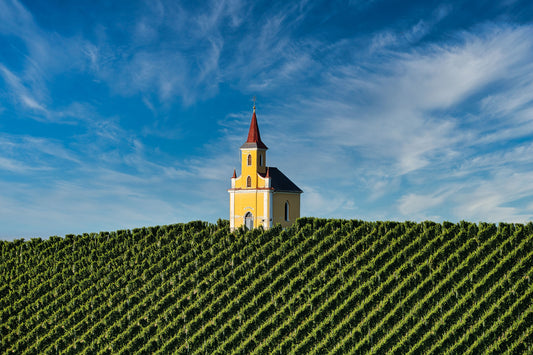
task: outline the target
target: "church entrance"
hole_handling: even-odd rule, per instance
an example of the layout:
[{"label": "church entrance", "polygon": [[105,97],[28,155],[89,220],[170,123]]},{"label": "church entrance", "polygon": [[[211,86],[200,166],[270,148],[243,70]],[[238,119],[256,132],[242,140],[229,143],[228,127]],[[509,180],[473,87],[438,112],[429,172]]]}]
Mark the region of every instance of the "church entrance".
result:
[{"label": "church entrance", "polygon": [[247,212],[244,219],[246,229],[250,230],[253,229],[253,215],[249,212]]}]

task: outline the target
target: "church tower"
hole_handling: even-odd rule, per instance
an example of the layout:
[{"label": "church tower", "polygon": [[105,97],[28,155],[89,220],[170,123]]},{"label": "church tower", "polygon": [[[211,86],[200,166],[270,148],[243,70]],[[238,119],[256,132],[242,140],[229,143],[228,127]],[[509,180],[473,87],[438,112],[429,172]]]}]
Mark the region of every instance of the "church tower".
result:
[{"label": "church tower", "polygon": [[243,225],[250,229],[262,226],[267,229],[279,223],[284,227],[291,225],[300,215],[300,194],[303,192],[278,169],[274,167],[268,167],[266,163],[266,152],[268,148],[261,140],[257,121],[255,103],[254,104],[252,118],[246,142],[240,147],[241,173],[238,178],[235,169],[231,181],[231,187],[228,191],[230,195],[230,227],[232,231]]}]

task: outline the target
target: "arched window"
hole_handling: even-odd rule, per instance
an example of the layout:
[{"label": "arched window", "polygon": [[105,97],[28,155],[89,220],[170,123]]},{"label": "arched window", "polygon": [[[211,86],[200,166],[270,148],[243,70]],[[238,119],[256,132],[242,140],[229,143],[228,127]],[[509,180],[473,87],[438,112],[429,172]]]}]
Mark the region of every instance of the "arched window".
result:
[{"label": "arched window", "polygon": [[285,221],[289,221],[289,204],[287,200],[285,203]]},{"label": "arched window", "polygon": [[263,156],[261,153],[259,156],[259,166],[263,166]]},{"label": "arched window", "polygon": [[247,179],[247,187],[251,187],[252,185],[252,180],[250,176],[248,176]]},{"label": "arched window", "polygon": [[246,229],[250,230],[253,229],[253,216],[251,212],[247,212],[244,218],[244,224],[246,228]]},{"label": "arched window", "polygon": [[252,157],[250,153],[247,158],[247,165],[250,166],[252,165]]}]

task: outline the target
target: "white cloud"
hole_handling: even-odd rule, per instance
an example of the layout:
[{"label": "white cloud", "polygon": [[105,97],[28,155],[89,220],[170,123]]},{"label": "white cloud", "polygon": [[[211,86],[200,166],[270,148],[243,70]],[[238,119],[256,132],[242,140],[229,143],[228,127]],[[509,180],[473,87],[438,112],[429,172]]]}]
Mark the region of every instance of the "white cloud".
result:
[{"label": "white cloud", "polygon": [[400,212],[405,216],[410,216],[410,218],[417,216],[423,215],[427,215],[426,211],[439,205],[442,204],[445,199],[449,194],[440,192],[441,193],[434,193],[427,195],[418,194],[412,193],[405,195],[400,198],[398,207]]},{"label": "white cloud", "polygon": [[[298,107],[290,107],[304,119],[312,123],[313,127],[306,126],[306,132],[319,137],[324,140],[370,152],[369,156],[385,158],[392,157],[397,161],[399,174],[417,170],[434,162],[433,156],[455,158],[454,150],[468,144],[467,139],[471,139],[471,134],[478,135],[481,131],[462,130],[452,117],[435,116],[434,110],[451,109],[467,100],[472,94],[483,89],[490,83],[508,79],[508,74],[516,71],[516,65],[531,55],[531,28],[515,30],[508,28],[498,29],[488,25],[479,36],[464,33],[464,38],[454,45],[430,46],[427,53],[420,49],[412,53],[399,55],[387,61],[376,64],[386,69],[386,74],[362,71],[359,67],[351,69],[345,66],[336,76],[327,76],[326,86],[314,93],[312,98],[299,103]],[[355,93],[356,97],[351,101],[346,93]],[[524,67],[521,71],[527,73],[528,68]]]},{"label": "white cloud", "polygon": [[26,108],[37,111],[45,116],[48,116],[48,110],[34,98],[30,88],[26,87],[23,83],[23,81],[20,77],[15,74],[2,64],[0,62],[0,75],[8,86],[10,90],[9,92],[12,99]]},{"label": "white cloud", "polygon": [[134,19],[132,24],[130,19],[113,25],[124,32],[128,45],[117,43],[107,33],[116,29],[102,27],[100,31],[99,42],[86,48],[86,52],[90,59],[94,73],[99,79],[104,81],[119,94],[129,96],[141,93],[146,101],[149,97],[150,108],[154,109],[154,97],[165,107],[179,100],[187,106],[211,97],[217,93],[218,86],[225,75],[222,71],[220,61],[223,54],[225,42],[222,32],[226,25],[239,26],[243,19],[244,3],[240,1],[215,1],[203,11],[197,12],[188,9],[175,2],[146,2],[143,15]]},{"label": "white cloud", "polygon": [[53,32],[48,32],[40,28],[35,22],[32,15],[20,2],[14,0],[0,1],[0,35],[18,37],[24,44],[25,48],[19,50],[25,54],[21,58],[20,69],[15,70],[0,62],[0,75],[9,88],[9,96],[11,100],[32,112],[31,118],[42,121],[60,121],[59,115],[49,108],[54,106],[54,100],[49,91],[48,84],[53,77],[59,73],[64,73],[70,69],[83,69],[88,65],[87,57],[95,54],[90,52],[91,46],[84,40],[80,38],[67,38]]},{"label": "white cloud", "polygon": [[35,29],[32,16],[19,1],[13,0],[7,0],[0,2],[0,33],[23,35],[25,37],[29,37]]},{"label": "white cloud", "polygon": [[[165,201],[138,189],[130,185],[122,179],[114,184],[88,185],[84,183],[74,182],[56,181],[45,189],[40,188],[36,189],[22,184],[11,184],[9,195],[3,194],[0,198],[0,222],[4,227],[0,232],[2,237],[27,237],[38,236],[43,237],[56,234],[62,235],[70,233],[98,232],[102,230],[113,230],[139,227],[145,225],[168,224],[191,219],[191,216],[185,216],[180,213],[187,210],[178,201]],[[28,234],[28,230],[39,231],[34,234]],[[0,182],[2,189],[6,188],[4,183]],[[16,225],[21,226],[18,231]]]},{"label": "white cloud", "polygon": [[[156,161],[165,157],[155,155],[141,142],[133,139],[129,148],[122,147],[123,142],[112,151],[101,145],[84,152],[75,153],[51,139],[29,137],[5,136],[0,138],[0,149],[12,157],[0,157],[0,175],[3,170],[25,177],[19,182],[11,182],[0,178],[0,224],[6,226],[0,232],[2,237],[29,237],[28,231],[38,231],[38,236],[131,228],[147,225],[166,224],[201,218],[214,221],[219,217],[219,206],[211,201],[225,199],[227,194],[225,190],[231,172],[228,166],[229,159],[205,161],[196,160],[172,163]],[[227,171],[227,181],[221,181],[221,171]],[[83,155],[83,164],[79,163],[77,154]],[[35,161],[29,161],[24,157],[31,155]],[[223,168],[217,167],[216,163],[223,164]]]},{"label": "white cloud", "polygon": [[495,172],[503,168],[508,168],[512,166],[516,172],[530,169],[533,164],[533,143],[528,142],[526,143],[517,145],[510,149],[478,154],[470,159],[466,159],[457,172],[459,174],[470,174],[482,171],[493,171]]},{"label": "white cloud", "polygon": [[429,18],[424,19],[420,19],[413,25],[406,29],[390,28],[385,29],[373,34],[370,40],[369,51],[372,54],[393,48],[407,45],[411,45],[419,41],[432,31],[435,26],[442,20],[449,15],[452,9],[451,5],[440,5],[432,14]]},{"label": "white cloud", "polygon": [[466,184],[466,188],[459,194],[456,197],[457,204],[454,210],[455,215],[465,219],[489,221],[498,222],[499,221],[525,223],[532,220],[533,216],[533,209],[527,206],[524,208],[519,208],[515,205],[516,201],[523,199],[531,199],[533,196],[533,172],[530,171],[521,173],[517,173],[507,169],[501,169],[488,179],[483,179],[470,183]]},{"label": "white cloud", "polygon": [[510,28],[498,28],[494,26],[488,26],[480,35],[464,33],[459,43],[452,45],[434,46],[399,56],[398,60],[387,64],[392,71],[392,75],[384,78],[368,78],[378,80],[377,88],[384,91],[393,105],[410,109],[428,110],[446,108],[459,104],[475,91],[488,83],[507,78],[521,62],[531,54],[532,44],[528,39],[533,32],[531,28],[517,30]]},{"label": "white cloud", "polygon": [[35,168],[23,163],[23,162],[8,158],[2,157],[0,157],[0,169],[18,173],[22,173],[35,169]]},{"label": "white cloud", "polygon": [[46,113],[47,111],[42,105],[38,103],[32,98],[25,95],[21,95],[21,100],[23,104],[24,104],[31,109],[32,109]]},{"label": "white cloud", "polygon": [[302,216],[327,217],[330,217],[333,213],[338,212],[339,208],[347,201],[339,197],[332,195],[331,191],[321,191],[311,186],[304,186],[301,188],[305,191],[301,198],[302,210],[301,212]]}]

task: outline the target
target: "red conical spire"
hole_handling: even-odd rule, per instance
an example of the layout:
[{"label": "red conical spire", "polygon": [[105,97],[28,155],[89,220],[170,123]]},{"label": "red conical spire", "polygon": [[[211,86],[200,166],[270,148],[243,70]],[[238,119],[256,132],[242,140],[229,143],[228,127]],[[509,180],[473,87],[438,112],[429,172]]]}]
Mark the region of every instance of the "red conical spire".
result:
[{"label": "red conical spire", "polygon": [[247,140],[243,146],[243,147],[250,148],[255,148],[268,149],[265,144],[261,141],[257,120],[255,109],[255,104],[254,102],[253,110],[253,114],[250,126]]}]

